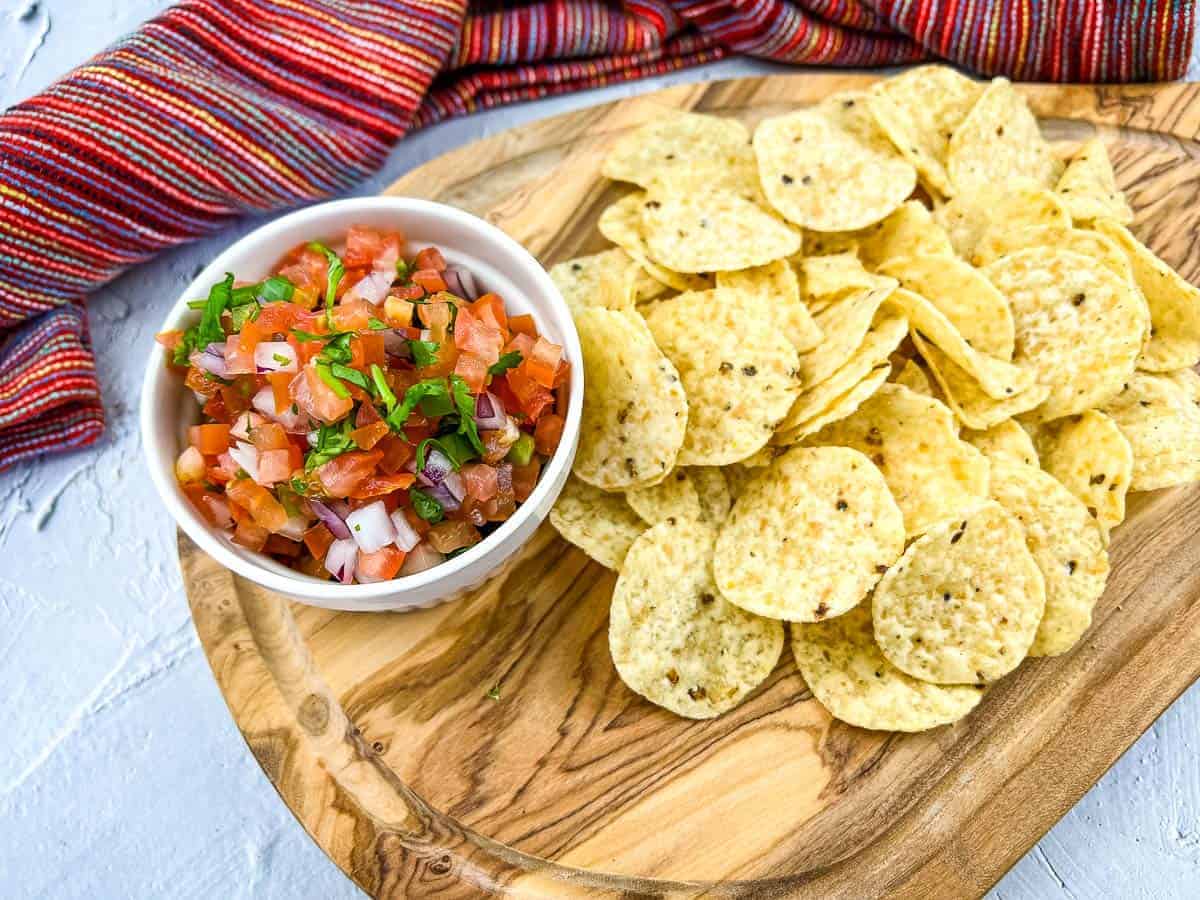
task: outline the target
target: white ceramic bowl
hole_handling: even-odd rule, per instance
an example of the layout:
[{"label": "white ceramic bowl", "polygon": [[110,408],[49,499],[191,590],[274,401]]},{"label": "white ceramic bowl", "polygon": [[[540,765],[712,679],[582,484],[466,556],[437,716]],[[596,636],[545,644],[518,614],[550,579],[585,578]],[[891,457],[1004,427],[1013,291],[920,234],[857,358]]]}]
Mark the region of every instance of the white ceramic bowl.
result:
[{"label": "white ceramic bowl", "polygon": [[174,462],[186,444],[186,427],[199,421],[199,407],[179,376],[165,368],[162,348],[155,345],[145,374],[140,412],[142,437],[147,463],[158,493],[178,524],[200,548],[234,572],[269,589],[316,606],[357,611],[401,610],[436,605],[483,583],[522,547],[544,520],[568,477],[577,445],[584,385],[579,341],[568,308],[545,271],[525,249],[493,225],[453,207],[419,199],[382,197],[341,200],[313,206],[273,221],[241,239],[215,259],[187,286],[163,324],[162,330],[184,328],[196,321],[199,313],[188,308],[187,300],[206,296],[211,285],[232,271],[240,281],[268,276],[270,267],[293,246],[314,239],[337,245],[352,224],[402,229],[408,242],[406,256],[425,246],[438,246],[449,263],[469,268],[481,288],[501,294],[511,314],[532,313],[542,334],[564,347],[564,357],[573,364],[568,412],[559,448],[545,467],[531,496],[488,537],[462,554],[424,572],[379,583],[347,585],[312,578],[237,545],[207,524],[180,490],[174,474]]}]

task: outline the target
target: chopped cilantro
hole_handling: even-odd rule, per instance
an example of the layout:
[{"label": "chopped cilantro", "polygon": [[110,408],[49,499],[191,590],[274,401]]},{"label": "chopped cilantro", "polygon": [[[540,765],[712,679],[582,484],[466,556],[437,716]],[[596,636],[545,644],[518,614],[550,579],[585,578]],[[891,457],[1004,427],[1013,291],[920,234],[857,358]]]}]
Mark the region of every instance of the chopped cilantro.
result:
[{"label": "chopped cilantro", "polygon": [[467,439],[456,433],[452,433],[436,437],[427,438],[418,445],[415,463],[416,472],[424,469],[428,447],[432,445],[440,449],[449,460],[455,470],[461,469],[462,465],[476,456],[476,452]]},{"label": "chopped cilantro", "polygon": [[292,359],[285,355],[277,353],[273,353],[272,358],[275,362],[285,366],[291,363]]},{"label": "chopped cilantro", "polygon": [[372,392],[372,384],[362,372],[337,362],[332,362],[329,367],[332,375],[338,379],[351,383],[369,392]]},{"label": "chopped cilantro", "polygon": [[344,399],[349,399],[350,395],[349,391],[331,371],[329,364],[323,363],[317,363],[316,370],[322,381],[333,390],[335,394]]},{"label": "chopped cilantro", "polygon": [[460,376],[450,375],[450,383],[454,405],[460,417],[458,434],[465,435],[478,454],[484,453],[484,448],[478,432],[474,417],[476,413],[476,402],[467,384]]},{"label": "chopped cilantro", "polygon": [[372,363],[371,368],[371,373],[376,395],[384,404],[389,415],[395,409],[397,402],[395,395],[387,381],[383,370],[379,365]]},{"label": "chopped cilantro", "polygon": [[[448,402],[448,387],[444,378],[431,378],[413,385],[405,392],[403,401],[390,410],[386,420],[392,431],[400,431],[411,414],[418,405],[422,405],[423,412],[432,415],[425,404],[437,401],[443,403]],[[447,411],[453,408],[449,406]]]},{"label": "chopped cilantro", "polygon": [[307,246],[309,250],[321,253],[325,256],[328,265],[327,274],[327,282],[325,294],[325,304],[327,323],[332,330],[333,326],[332,310],[336,299],[336,291],[345,273],[344,265],[338,255],[332,250],[320,242],[310,242]]},{"label": "chopped cilantro", "polygon": [[238,333],[243,329],[247,321],[253,321],[257,319],[260,311],[260,306],[255,302],[233,307],[230,312],[233,330]]},{"label": "chopped cilantro", "polygon": [[514,350],[500,356],[497,362],[489,367],[488,373],[495,376],[501,375],[509,369],[517,367],[523,360],[523,356],[520,351]]},{"label": "chopped cilantro", "polygon": [[325,340],[332,335],[311,333],[294,327],[291,332],[300,342],[308,342],[318,340]]},{"label": "chopped cilantro", "polygon": [[370,330],[377,331],[387,330],[391,327],[386,323],[376,317],[370,316],[368,322]]},{"label": "chopped cilantro", "polygon": [[225,279],[212,287],[204,305],[201,320],[198,324],[186,330],[180,343],[176,349],[172,360],[178,365],[187,365],[191,353],[198,349],[203,349],[211,343],[225,341],[226,337],[221,321],[222,314],[229,307],[233,290],[234,277],[232,273],[227,273]]},{"label": "chopped cilantro", "polygon": [[418,367],[425,367],[433,365],[437,362],[437,353],[440,348],[439,342],[419,340],[408,341],[412,354],[414,364]]},{"label": "chopped cilantro", "polygon": [[[305,461],[305,471],[311,471],[315,468],[346,452],[356,449],[357,445],[350,436],[353,426],[352,420],[348,417],[339,424],[331,426],[321,425],[318,430],[316,445],[309,453]],[[293,479],[293,487],[297,480]]]},{"label": "chopped cilantro", "polygon": [[402,258],[397,260],[396,265],[397,279],[404,285],[409,282],[412,270],[409,264]]},{"label": "chopped cilantro", "polygon": [[443,506],[434,498],[420,489],[414,487],[409,490],[410,497],[414,510],[420,518],[433,524],[441,521],[444,515]]}]

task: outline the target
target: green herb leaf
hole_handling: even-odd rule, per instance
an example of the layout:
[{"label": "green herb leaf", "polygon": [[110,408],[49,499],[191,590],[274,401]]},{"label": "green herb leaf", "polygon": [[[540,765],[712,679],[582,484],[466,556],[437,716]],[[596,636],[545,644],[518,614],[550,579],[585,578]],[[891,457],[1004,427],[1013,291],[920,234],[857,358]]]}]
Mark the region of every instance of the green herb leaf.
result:
[{"label": "green herb leaf", "polygon": [[449,402],[447,382],[442,378],[431,378],[413,385],[406,391],[402,402],[393,409],[386,418],[387,423],[393,431],[401,431],[405,423],[417,405],[438,400],[445,403]]},{"label": "green herb leaf", "polygon": [[371,316],[368,323],[371,330],[376,331],[388,330],[390,326],[381,320],[373,316]]},{"label": "green herb leaf", "polygon": [[230,305],[233,292],[234,275],[227,272],[225,279],[212,287],[208,297],[204,302],[201,320],[198,324],[186,330],[183,337],[174,354],[173,361],[178,365],[187,365],[189,356],[197,349],[203,349],[211,343],[225,341],[226,337],[221,321],[222,314]]},{"label": "green herb leaf", "polygon": [[230,311],[231,316],[232,326],[235,332],[240,332],[248,321],[253,321],[257,319],[260,312],[260,308],[256,301],[251,303],[233,307]]},{"label": "green herb leaf", "polygon": [[397,260],[396,265],[397,278],[403,285],[409,282],[412,270],[409,263],[402,258]]},{"label": "green herb leaf", "polygon": [[523,360],[523,356],[520,351],[514,350],[500,356],[497,362],[489,367],[488,373],[495,376],[501,375],[509,369],[519,366]]},{"label": "green herb leaf", "polygon": [[434,498],[420,489],[414,487],[409,490],[410,499],[414,510],[420,518],[433,524],[441,521],[444,515],[443,506]]},{"label": "green herb leaf", "polygon": [[414,363],[418,367],[425,367],[433,365],[437,362],[437,353],[440,348],[439,342],[418,340],[408,340]]},{"label": "green herb leaf", "polygon": [[291,479],[290,484],[292,489],[297,495],[304,496],[306,493],[308,487],[303,478],[296,476]]},{"label": "green herb leaf", "polygon": [[424,469],[429,445],[433,445],[442,451],[456,471],[461,469],[464,464],[478,455],[467,439],[456,433],[452,433],[435,437],[427,438],[418,445],[415,463],[416,471],[420,471]]},{"label": "green herb leaf", "polygon": [[300,342],[307,342],[319,340],[325,340],[332,336],[325,334],[317,334],[294,328],[290,331]]},{"label": "green herb leaf", "polygon": [[291,358],[282,354],[276,353],[272,353],[272,359],[281,365],[286,366],[292,362]]},{"label": "green herb leaf", "polygon": [[474,418],[476,411],[476,403],[467,384],[460,376],[451,375],[449,380],[454,404],[460,417],[458,433],[466,436],[478,454],[483,455],[484,449]]},{"label": "green herb leaf", "polygon": [[258,298],[267,303],[290,301],[294,295],[294,286],[288,279],[282,276],[275,275],[268,278],[259,285]]},{"label": "green herb leaf", "polygon": [[335,362],[330,365],[330,370],[332,375],[339,379],[353,384],[373,394],[372,385],[362,372],[339,363]]},{"label": "green herb leaf", "polygon": [[333,363],[334,362],[345,364],[351,361],[353,354],[349,347],[349,343],[354,334],[347,332],[343,332],[332,336],[327,342],[320,355],[321,361]]},{"label": "green herb leaf", "polygon": [[397,399],[386,379],[385,374],[379,365],[372,363],[371,368],[371,374],[375,389],[376,396],[384,403],[386,409],[389,414],[395,410]]},{"label": "green herb leaf", "polygon": [[340,397],[344,399],[349,399],[351,395],[348,390],[332,372],[329,365],[324,363],[317,363],[316,370],[320,378]]},{"label": "green herb leaf", "polygon": [[323,254],[328,262],[327,281],[325,296],[325,305],[328,327],[333,328],[332,310],[336,299],[336,291],[345,273],[344,265],[338,255],[332,250],[320,242],[311,242],[306,246],[311,250]]},{"label": "green herb leaf", "polygon": [[[344,453],[358,448],[349,433],[353,430],[353,423],[349,417],[339,424],[330,426],[322,425],[318,429],[316,445],[309,453],[305,461],[305,471],[310,471]],[[296,479],[292,479],[295,487]]]}]

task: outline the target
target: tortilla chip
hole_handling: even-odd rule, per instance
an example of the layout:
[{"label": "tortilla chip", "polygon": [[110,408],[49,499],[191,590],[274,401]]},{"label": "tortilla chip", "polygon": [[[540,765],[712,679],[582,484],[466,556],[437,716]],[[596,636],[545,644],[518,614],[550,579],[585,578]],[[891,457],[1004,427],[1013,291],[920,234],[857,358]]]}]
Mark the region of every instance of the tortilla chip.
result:
[{"label": "tortilla chip", "polygon": [[590,557],[610,570],[619,571],[629,549],[633,543],[646,529],[646,525],[627,504],[620,494],[605,492],[571,476],[566,483],[549,515],[550,522],[562,537],[585,552]]},{"label": "tortilla chip", "polygon": [[549,274],[573,312],[588,306],[616,309],[632,309],[637,301],[661,295],[666,288],[651,277],[621,248],[613,248],[599,253],[564,261],[550,268]]},{"label": "tortilla chip", "polygon": [[1062,654],[1074,645],[1090,625],[1093,607],[1105,587],[1109,564],[1099,526],[1082,502],[1050,475],[1034,467],[1006,460],[997,460],[992,463],[991,496],[1020,522],[1026,537],[1026,544],[1043,576],[1045,589],[1045,610],[1029,652],[1030,656],[1053,656]]},{"label": "tortilla chip", "polygon": [[953,722],[963,717],[979,703],[984,691],[972,685],[936,685],[913,678],[888,662],[875,643],[871,612],[869,604],[861,604],[841,616],[814,624],[791,623],[792,651],[800,672],[813,694],[832,716],[857,727],[879,730],[917,732]]},{"label": "tortilla chip", "polygon": [[954,249],[944,229],[934,221],[933,216],[923,204],[916,200],[908,200],[881,222],[855,233],[857,237],[858,251],[864,263],[873,268],[895,257],[953,255]]},{"label": "tortilla chip", "polygon": [[686,469],[678,468],[658,484],[650,487],[631,489],[625,492],[625,500],[637,515],[650,526],[669,520],[700,519],[702,515],[699,497]]},{"label": "tortilla chip", "polygon": [[636,192],[625,196],[605,209],[598,220],[598,228],[605,237],[622,249],[654,279],[667,286],[679,291],[703,290],[711,285],[711,279],[699,276],[675,272],[651,260],[641,225],[641,211],[646,195],[642,192]]},{"label": "tortilla chip", "polygon": [[973,261],[980,243],[989,237],[1032,226],[1053,226],[1068,230],[1072,223],[1065,207],[1057,195],[1041,186],[1026,182],[990,185],[969,194],[961,194],[938,209],[934,215],[934,220],[944,228],[955,252],[965,260]]},{"label": "tortilla chip", "polygon": [[930,381],[929,377],[921,366],[915,360],[909,359],[904,364],[891,378],[892,382],[903,386],[916,393],[931,397],[935,396],[934,388]]},{"label": "tortilla chip", "polygon": [[866,142],[818,110],[806,109],[762,121],[754,135],[753,142],[763,189],[771,205],[790,221],[815,231],[845,231],[861,228],[883,219],[909,197],[917,176],[911,165],[887,149]]},{"label": "tortilla chip", "polygon": [[1039,455],[1029,434],[1014,419],[1007,419],[985,430],[964,429],[961,437],[984,454],[989,460],[1004,459],[1036,467],[1039,466]]},{"label": "tortilla chip", "polygon": [[716,173],[727,171],[737,172],[742,166],[753,163],[749,131],[736,119],[666,110],[663,115],[622,136],[609,152],[602,166],[602,174],[611,179],[630,182],[649,188],[654,182],[678,177],[687,178],[699,166]]},{"label": "tortilla chip", "polygon": [[732,504],[732,499],[726,477],[721,467],[690,467],[686,470],[696,490],[701,509],[701,516],[704,521],[714,524],[720,524],[727,516]]},{"label": "tortilla chip", "polygon": [[887,381],[891,368],[890,363],[885,361],[876,365],[865,378],[840,395],[816,415],[800,423],[793,428],[777,431],[770,442],[777,447],[785,447],[799,443],[807,437],[818,432],[826,426],[850,415],[872,396]]},{"label": "tortilla chip", "polygon": [[734,604],[755,613],[797,621],[817,621],[844,613],[859,603],[903,549],[904,534],[901,514],[880,472],[860,452],[840,447],[795,448],[787,452],[745,487],[719,534],[713,567],[721,593]]},{"label": "tortilla chip", "polygon": [[735,272],[716,272],[716,284],[717,288],[728,288],[759,297],[771,307],[778,326],[799,352],[803,353],[814,348],[821,342],[823,335],[802,299],[796,273],[787,261],[781,260],[766,265]]},{"label": "tortilla chip", "polygon": [[1147,326],[1145,305],[1130,284],[1080,254],[1041,247],[1010,254],[989,265],[984,272],[1011,305],[1017,339],[1013,362],[1034,372],[1037,380],[1051,391],[1035,412],[1036,420],[1046,421],[1081,412],[1114,397],[1133,370]]},{"label": "tortilla chip", "polygon": [[1124,280],[1133,282],[1132,269],[1127,258],[1114,242],[1098,232],[1073,228],[1060,225],[1033,225],[1016,228],[1005,228],[987,231],[976,248],[972,261],[975,266],[985,266],[1005,255],[1029,248],[1046,247],[1075,252],[1091,258]]},{"label": "tortilla chip", "polygon": [[834,302],[814,318],[826,338],[820,345],[800,357],[799,365],[802,384],[805,390],[810,390],[830,377],[847,362],[862,345],[880,307],[891,291],[890,287],[873,289],[867,288],[857,289]]},{"label": "tortilla chip", "polygon": [[1025,535],[1019,522],[997,503],[988,500],[963,517],[942,522],[911,543],[900,560],[887,571],[874,592],[872,608],[876,641],[883,655],[896,667],[916,678],[939,684],[990,684],[1017,667],[1032,644],[1045,607],[1044,579],[1025,543]]},{"label": "tortilla chip", "polygon": [[949,179],[956,195],[969,194],[1020,179],[1028,179],[1043,187],[1053,187],[1061,171],[1061,165],[1042,136],[1037,121],[1023,98],[1006,78],[994,78],[950,139],[946,167]]},{"label": "tortilla chip", "polygon": [[858,250],[857,236],[860,232],[825,232],[803,229],[803,256],[806,258],[846,253],[857,254]]},{"label": "tortilla chip", "polygon": [[1167,371],[1193,367],[1200,359],[1200,290],[1185,280],[1132,235],[1125,227],[1111,220],[1097,220],[1094,225],[1097,231],[1111,239],[1126,255],[1131,265],[1135,281],[1148,306],[1151,323],[1150,338],[1137,362],[1139,368],[1155,371]]},{"label": "tortilla chip", "polygon": [[1127,225],[1133,221],[1133,213],[1122,191],[1117,187],[1113,170],[1104,142],[1098,136],[1086,142],[1068,163],[1055,189],[1061,197],[1073,220],[1084,221],[1106,218]]},{"label": "tortilla chip", "polygon": [[922,340],[919,335],[913,335],[913,340],[942,392],[947,403],[966,427],[978,430],[985,430],[1005,420],[1034,409],[1044,402],[1050,392],[1049,386],[1038,383],[1005,399],[993,399],[981,388],[976,379],[960,367],[935,346]]},{"label": "tortilla chip", "polygon": [[574,472],[583,481],[609,491],[650,485],[662,480],[672,470],[683,442],[688,420],[688,405],[677,370],[658,348],[645,322],[636,312],[586,308],[576,314],[587,386]]},{"label": "tortilla chip", "polygon": [[716,534],[712,526],[695,521],[656,524],[637,540],[629,552],[614,591],[610,610],[609,641],[614,664],[622,680],[637,694],[681,716],[696,719],[710,718],[732,709],[771,674],[783,647],[783,628],[781,623],[747,613],[724,600],[713,581],[713,546]]},{"label": "tortilla chip", "polygon": [[688,293],[659,303],[650,313],[648,324],[656,342],[678,370],[688,399],[688,429],[678,458],[681,465],[723,465],[743,459],[765,445],[777,424],[783,419],[799,391],[799,358],[793,346],[776,326],[771,310],[763,306],[753,295],[727,289],[704,292]]},{"label": "tortilla chip", "polygon": [[1049,432],[1043,442],[1042,467],[1081,501],[1098,523],[1106,543],[1110,530],[1124,520],[1126,495],[1132,476],[1134,457],[1130,444],[1112,418],[1095,410],[1089,410],[1078,416],[1050,423]]},{"label": "tortilla chip", "polygon": [[962,260],[944,256],[894,258],[881,265],[881,271],[898,279],[901,287],[922,296],[941,312],[953,327],[975,350],[1005,361],[1012,359],[1014,347],[1014,322],[1005,297],[977,270]]},{"label": "tortilla chip", "polygon": [[946,66],[930,65],[911,69],[873,85],[868,106],[875,119],[900,153],[915,167],[923,182],[942,196],[949,197],[954,193],[946,169],[951,137],[960,126],[983,92],[983,86]]},{"label": "tortilla chip", "polygon": [[1134,463],[1129,488],[1134,491],[1156,490],[1200,480],[1200,406],[1169,376],[1138,372],[1131,376],[1121,392],[1099,409],[1114,420],[1132,447]]},{"label": "tortilla chip", "polygon": [[682,193],[671,193],[657,187],[648,193],[642,209],[642,232],[651,258],[663,266],[681,273],[705,273],[722,270],[741,270],[785,259],[800,250],[802,238],[800,233],[760,207],[734,193],[713,191]]},{"label": "tortilla chip", "polygon": [[810,445],[846,446],[865,454],[883,475],[903,516],[906,538],[911,539],[945,518],[963,515],[988,496],[988,461],[973,447],[959,439],[957,422],[952,412],[939,401],[894,384],[884,384],[851,415],[827,427],[808,441]]}]

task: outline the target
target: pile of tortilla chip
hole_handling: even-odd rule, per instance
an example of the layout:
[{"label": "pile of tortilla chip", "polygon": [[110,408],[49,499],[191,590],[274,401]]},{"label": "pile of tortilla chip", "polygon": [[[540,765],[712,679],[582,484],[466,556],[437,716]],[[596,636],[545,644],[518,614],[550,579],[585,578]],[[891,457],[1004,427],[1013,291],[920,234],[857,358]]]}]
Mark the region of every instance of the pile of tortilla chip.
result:
[{"label": "pile of tortilla chip", "polygon": [[732,709],[770,676],[782,651],[786,621],[796,663],[814,697],[835,717],[863,728],[916,731],[954,722],[976,706],[986,688],[1029,657],[1063,655],[1085,634],[1107,579],[1109,534],[1124,520],[1126,493],[1200,481],[1200,294],[1130,233],[1133,217],[1100,139],[1067,149],[1050,146],[1021,95],[1004,78],[981,84],[944,67],[928,66],[761,122],[752,134],[737,120],[689,113],[666,115],[618,139],[604,163],[603,174],[632,188],[600,216],[599,229],[615,248],[555,265],[550,273],[573,310],[584,352],[585,406],[574,474],[550,516],[562,536],[618,575],[612,600],[609,641],[617,671],[633,691],[682,716],[707,719]]}]

